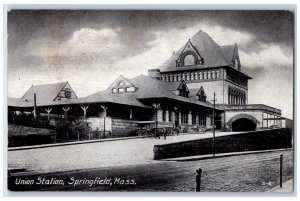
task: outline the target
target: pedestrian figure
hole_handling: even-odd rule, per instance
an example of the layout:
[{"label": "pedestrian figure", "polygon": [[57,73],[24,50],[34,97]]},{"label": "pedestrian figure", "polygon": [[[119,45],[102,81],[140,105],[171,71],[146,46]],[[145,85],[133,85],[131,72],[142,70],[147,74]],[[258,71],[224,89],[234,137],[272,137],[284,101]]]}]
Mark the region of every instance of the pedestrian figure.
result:
[{"label": "pedestrian figure", "polygon": [[177,134],[178,137],[179,133],[179,132],[181,128],[179,125],[176,130]]},{"label": "pedestrian figure", "polygon": [[166,141],[167,131],[168,130],[165,130],[164,133],[164,138]]}]

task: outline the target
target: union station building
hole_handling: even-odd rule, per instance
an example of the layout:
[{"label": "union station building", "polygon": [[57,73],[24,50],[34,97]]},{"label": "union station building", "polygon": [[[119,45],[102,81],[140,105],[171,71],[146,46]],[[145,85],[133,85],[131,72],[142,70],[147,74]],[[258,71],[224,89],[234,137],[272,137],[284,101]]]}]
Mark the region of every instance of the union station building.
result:
[{"label": "union station building", "polygon": [[[252,78],[243,72],[237,44],[222,46],[218,45],[210,36],[203,31],[199,31],[191,38],[187,40],[179,50],[175,51],[171,57],[160,66],[148,70],[148,76],[142,75],[129,79],[120,75],[107,89],[86,97],[78,98],[76,94],[68,82],[42,85],[34,85],[20,98],[8,98],[8,108],[9,114],[12,118],[19,115],[35,115],[51,119],[66,118],[71,119],[84,118],[92,129],[111,131],[111,137],[127,136],[134,130],[139,128],[162,127],[179,127],[187,132],[191,131],[196,127],[211,127],[213,118],[214,100],[215,102],[215,121],[216,129],[228,131],[258,130],[276,126],[280,127],[284,126],[281,115],[281,110],[262,104],[248,104],[248,80]],[[35,104],[37,109],[33,112]]]}]

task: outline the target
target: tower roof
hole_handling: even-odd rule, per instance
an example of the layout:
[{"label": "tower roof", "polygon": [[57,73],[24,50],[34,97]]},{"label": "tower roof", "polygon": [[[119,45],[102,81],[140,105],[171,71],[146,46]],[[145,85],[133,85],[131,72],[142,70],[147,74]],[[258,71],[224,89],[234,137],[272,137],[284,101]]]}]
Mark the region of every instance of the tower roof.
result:
[{"label": "tower roof", "polygon": [[230,58],[229,60],[230,55],[233,56],[234,50],[234,45],[220,47],[208,34],[200,30],[200,31],[195,34],[192,38],[171,56],[166,62],[162,64],[159,68],[162,71],[176,71],[186,69],[193,69],[201,67],[197,65],[186,66],[182,67],[176,67],[176,62],[181,55],[185,50],[186,47],[188,43],[191,43],[196,52],[201,55],[202,58],[204,58],[204,64],[200,66],[202,67],[200,68],[207,67],[216,67],[232,65],[231,60]]}]

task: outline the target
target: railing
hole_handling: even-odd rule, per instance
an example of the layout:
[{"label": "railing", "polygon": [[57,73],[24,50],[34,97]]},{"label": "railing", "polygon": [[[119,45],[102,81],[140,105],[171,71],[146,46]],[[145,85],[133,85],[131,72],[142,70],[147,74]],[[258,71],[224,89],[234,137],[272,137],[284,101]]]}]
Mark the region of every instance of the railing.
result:
[{"label": "railing", "polygon": [[263,104],[252,104],[250,105],[225,105],[225,111],[226,109],[241,110],[264,110],[275,113],[280,114],[281,114],[281,110],[279,109],[274,108]]}]

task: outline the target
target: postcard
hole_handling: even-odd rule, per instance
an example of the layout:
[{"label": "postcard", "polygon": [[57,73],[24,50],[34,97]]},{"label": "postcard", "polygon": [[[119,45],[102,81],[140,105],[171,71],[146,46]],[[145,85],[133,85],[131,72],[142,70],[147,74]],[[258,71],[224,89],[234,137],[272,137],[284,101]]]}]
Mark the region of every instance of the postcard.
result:
[{"label": "postcard", "polygon": [[294,70],[294,10],[110,10],[96,9],[92,10],[76,9],[12,9],[7,12],[7,136],[7,187],[9,191],[50,191],[175,192],[293,192],[294,178],[293,106]]}]

